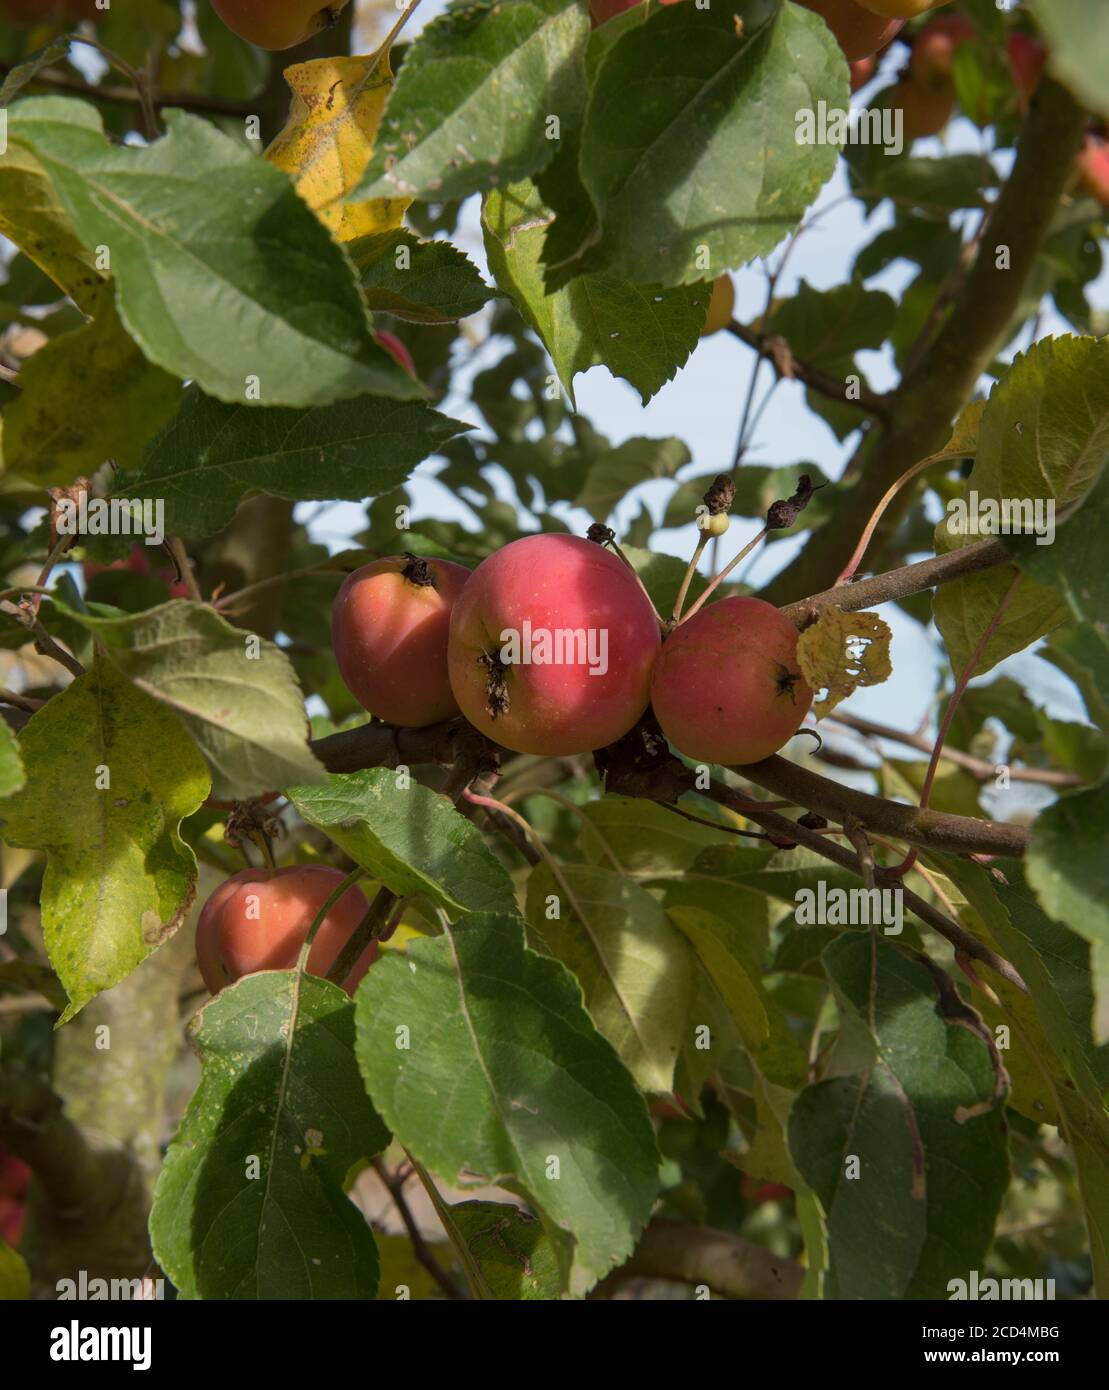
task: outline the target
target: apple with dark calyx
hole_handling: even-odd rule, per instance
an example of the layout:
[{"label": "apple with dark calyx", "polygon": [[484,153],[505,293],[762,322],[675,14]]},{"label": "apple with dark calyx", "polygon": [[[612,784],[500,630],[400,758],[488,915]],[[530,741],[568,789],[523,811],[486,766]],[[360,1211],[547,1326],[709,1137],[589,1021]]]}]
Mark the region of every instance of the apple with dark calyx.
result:
[{"label": "apple with dark calyx", "polygon": [[796,659],[797,629],[774,605],[755,598],[733,596],[708,605],[678,625],[662,645],[651,687],[651,705],[664,735],[682,753],[695,761],[736,766],[759,761],[778,751],[795,734],[813,699]]},{"label": "apple with dark calyx", "polygon": [[515,540],[483,561],[473,573],[452,613],[448,660],[451,685],[462,714],[492,741],[514,751],[554,756],[589,752],[615,741],[630,730],[647,707],[651,675],[660,644],[659,620],[634,572],[622,560],[595,542],[567,535],[548,533]]},{"label": "apple with dark calyx", "polygon": [[[201,909],[196,934],[196,956],[205,985],[213,995],[245,975],[260,971],[293,969],[317,913],[346,876],[337,869],[322,865],[287,866],[273,871],[250,868],[237,872],[214,890]],[[366,897],[355,884],[328,911],[313,941],[307,964],[308,973],[324,977],[369,909]],[[342,986],[351,994],[377,956],[377,943],[372,941],[357,961]]]},{"label": "apple with dark calyx", "polygon": [[360,705],[385,722],[421,728],[453,717],[459,713],[448,675],[448,641],[452,611],[471,576],[466,567],[447,561],[407,555],[380,559],[353,572],[345,580],[333,603],[331,619],[332,645],[343,680]]},{"label": "apple with dark calyx", "polygon": [[890,42],[903,26],[903,21],[879,18],[853,0],[797,0],[800,4],[820,15],[825,21],[849,62],[871,57]]},{"label": "apple with dark calyx", "polygon": [[334,23],[348,0],[334,0],[324,5],[318,0],[212,0],[212,7],[228,28],[241,38],[263,49],[277,51],[295,47]]}]

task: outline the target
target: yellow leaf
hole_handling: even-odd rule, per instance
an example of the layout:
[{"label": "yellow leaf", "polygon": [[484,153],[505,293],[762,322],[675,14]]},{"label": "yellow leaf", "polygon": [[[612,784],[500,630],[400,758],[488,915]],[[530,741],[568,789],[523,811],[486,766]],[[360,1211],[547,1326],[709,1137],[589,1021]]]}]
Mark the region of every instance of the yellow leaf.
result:
[{"label": "yellow leaf", "polygon": [[802,632],[798,640],[797,657],[806,681],[813,691],[827,690],[826,696],[815,705],[814,712],[818,718],[824,717],[858,687],[880,684],[891,675],[889,648],[892,633],[879,614],[867,612],[847,613],[833,607],[823,610],[819,618]]},{"label": "yellow leaf", "polygon": [[288,122],[266,152],[266,158],[293,178],[298,192],[339,242],[398,228],[411,199],[380,199],[348,205],[341,200],[358,183],[371,157],[385,104],[393,82],[387,51],[366,57],[334,57],[291,66],[284,74],[293,94]]},{"label": "yellow leaf", "polygon": [[956,422],[949,440],[942,451],[942,455],[958,457],[967,456],[973,457],[977,451],[981,422],[989,401],[984,399],[971,402],[964,407]]},{"label": "yellow leaf", "polygon": [[17,246],[82,309],[88,313],[103,279],[95,267],[92,255],[80,242],[45,170],[33,154],[12,136],[7,149],[0,158],[0,232]]}]

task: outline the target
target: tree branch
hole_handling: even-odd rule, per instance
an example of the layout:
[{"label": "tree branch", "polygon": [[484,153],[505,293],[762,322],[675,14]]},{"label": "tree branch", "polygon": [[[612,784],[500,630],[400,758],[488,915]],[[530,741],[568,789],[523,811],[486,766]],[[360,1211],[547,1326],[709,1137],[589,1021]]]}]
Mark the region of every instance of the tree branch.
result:
[{"label": "tree branch", "polygon": [[[761,596],[779,605],[820,587],[841,571],[849,558],[865,524],[884,492],[916,462],[939,450],[949,436],[951,423],[973,392],[1011,324],[1071,173],[1087,117],[1062,85],[1045,76],[1032,101],[1020,135],[1012,171],[995,204],[973,264],[945,322],[911,374],[888,399],[891,419],[868,446],[867,460],[853,487],[839,490],[829,520],[811,535],[802,552],[766,586]],[[917,492],[906,487],[887,510],[874,539],[878,549],[887,542]]]},{"label": "tree branch", "polygon": [[759,762],[732,769],[738,775],[775,794],[842,824],[845,817],[853,816],[864,828],[930,850],[963,855],[980,854],[1004,857],[1020,857],[1028,845],[1030,833],[1027,827],[932,811],[880,798],[823,777],[776,755]]},{"label": "tree branch", "polygon": [[[40,85],[56,91],[69,92],[99,101],[143,109],[143,96],[138,90],[121,86],[91,84],[77,77],[47,69],[36,74],[28,86]],[[152,94],[155,109],[178,108],[199,114],[244,117],[257,113],[257,105],[198,93],[180,92],[165,92],[160,95]],[[18,65],[0,63],[0,78],[6,77]]]},{"label": "tree branch", "polygon": [[1000,540],[990,539],[976,542],[951,552],[864,579],[826,589],[809,597],[783,606],[781,611],[799,627],[807,626],[824,608],[835,606],[846,612],[858,611],[876,604],[909,596],[976,572],[1012,562],[1012,557]]},{"label": "tree branch", "polygon": [[[844,381],[796,358],[780,336],[755,330],[733,319],[727,330],[738,339],[755,350],[773,366],[779,379],[798,381],[827,398],[881,418],[887,417],[890,409],[890,400],[862,385],[857,400],[846,396]],[[785,345],[788,356],[788,370],[783,364],[780,353],[773,350],[775,342]]]},{"label": "tree branch", "polygon": [[805,1274],[798,1263],[722,1230],[656,1217],[650,1222],[630,1259],[605,1279],[604,1291],[610,1290],[615,1283],[633,1278],[649,1278],[706,1287],[718,1298],[740,1300],[790,1301],[796,1299]]},{"label": "tree branch", "polygon": [[[926,735],[901,730],[856,716],[838,712],[828,716],[829,722],[838,724],[859,734],[900,743],[926,753],[931,753],[934,745]],[[1029,768],[1009,768],[1009,780],[1058,787],[1085,786],[1085,780],[1077,774],[1051,769]],[[980,782],[988,781],[996,775],[998,765],[946,745],[941,752],[941,758],[962,768]]]}]

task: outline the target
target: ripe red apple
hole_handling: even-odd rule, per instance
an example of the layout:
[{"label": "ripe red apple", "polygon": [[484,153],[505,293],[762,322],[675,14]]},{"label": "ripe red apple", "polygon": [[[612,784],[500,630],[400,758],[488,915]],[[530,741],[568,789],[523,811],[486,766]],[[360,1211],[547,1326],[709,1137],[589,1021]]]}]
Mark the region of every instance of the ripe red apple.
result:
[{"label": "ripe red apple", "polygon": [[414,361],[409,350],[402,340],[387,330],[375,330],[375,334],[379,342],[408,374],[416,379],[417,375]]},{"label": "ripe red apple", "polygon": [[[283,867],[275,871],[245,869],[231,876],[212,893],[201,910],[196,933],[196,956],[206,986],[213,995],[246,974],[266,970],[292,969],[316,914],[346,876],[337,869],[321,865]],[[367,899],[357,886],[352,886],[332,907],[316,934],[307,962],[310,973],[324,977],[368,909]],[[371,943],[357,961],[343,987],[351,994],[377,956],[377,943]]]},{"label": "ripe red apple", "polygon": [[473,573],[452,614],[449,649],[450,682],[459,706],[468,720],[498,744],[515,751],[544,755],[570,755],[602,747],[629,732],[647,706],[651,674],[660,643],[658,620],[634,573],[616,556],[593,542],[563,534],[544,534],[518,539],[484,560]]},{"label": "ripe red apple", "polygon": [[746,1174],[741,1175],[741,1193],[745,1200],[757,1205],[770,1201],[781,1201],[789,1199],[793,1195],[793,1191],[786,1185],[775,1182],[759,1182]]},{"label": "ripe red apple", "polygon": [[903,26],[903,20],[892,20],[879,18],[853,0],[798,0],[798,2],[821,16],[829,27],[849,62],[869,57],[889,43]]},{"label": "ripe red apple", "polygon": [[924,87],[950,89],[953,78],[953,64],[955,51],[962,43],[973,41],[977,35],[975,27],[969,19],[959,15],[943,15],[931,20],[922,28],[913,41],[910,68],[913,81]]},{"label": "ripe red apple", "polygon": [[1109,142],[1089,132],[1076,163],[1080,185],[1084,191],[1104,205],[1109,207]]},{"label": "ripe red apple", "polygon": [[212,0],[213,8],[229,29],[240,37],[261,48],[274,51],[287,49],[299,45],[334,22],[348,0],[330,0],[329,4],[317,0]]},{"label": "ripe red apple", "polygon": [[952,84],[937,88],[927,87],[908,77],[904,77],[890,90],[889,103],[890,109],[900,109],[903,114],[903,134],[907,143],[940,133],[951,120],[955,105],[954,89]]},{"label": "ripe red apple", "polygon": [[75,22],[86,20],[98,22],[106,16],[108,10],[97,7],[96,0],[61,0],[61,6],[62,12],[66,19]]},{"label": "ripe red apple", "polygon": [[448,677],[447,654],[451,612],[471,574],[465,567],[442,560],[396,555],[359,568],[346,578],[333,603],[331,621],[332,646],[345,684],[362,706],[384,721],[418,728],[454,717],[459,712]]},{"label": "ripe red apple", "polygon": [[736,596],[706,606],[678,626],[664,641],[651,686],[651,705],[665,736],[678,750],[693,760],[731,765],[757,762],[777,751],[793,736],[811,705],[812,695],[796,660],[797,629],[778,609],[760,599]]},{"label": "ripe red apple", "polygon": [[57,9],[57,0],[0,0],[0,19],[19,24],[32,24],[50,18]]},{"label": "ripe red apple", "polygon": [[727,327],[731,323],[735,301],[735,292],[734,283],[729,275],[725,273],[717,277],[713,282],[705,323],[700,332],[700,337],[707,337]]},{"label": "ripe red apple", "polygon": [[1037,88],[1041,79],[1047,56],[1046,50],[1034,39],[1018,30],[1007,35],[1006,43],[1007,57],[1014,81],[1021,99],[1020,104],[1025,107]]},{"label": "ripe red apple", "polygon": [[875,14],[884,17],[908,20],[949,3],[951,0],[858,0],[861,5]]}]

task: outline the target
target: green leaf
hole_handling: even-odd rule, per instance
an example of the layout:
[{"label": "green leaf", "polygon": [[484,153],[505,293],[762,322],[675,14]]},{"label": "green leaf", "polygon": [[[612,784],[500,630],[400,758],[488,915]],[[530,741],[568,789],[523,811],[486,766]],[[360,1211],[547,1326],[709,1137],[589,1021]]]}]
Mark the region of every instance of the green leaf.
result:
[{"label": "green leaf", "polygon": [[[1093,789],[1063,796],[1036,818],[1027,857],[1027,876],[1041,906],[1053,919],[1066,925],[1093,946],[1094,973],[1109,987],[1109,859],[1104,851],[1109,831],[1109,783]],[[1109,1023],[1109,998],[1101,999],[1101,1009]],[[1101,1028],[1098,1036],[1104,1037],[1109,1028]]]},{"label": "green leaf", "polygon": [[181,924],[195,891],[196,859],[179,834],[180,821],[197,810],[210,786],[203,761],[174,717],[120,675],[107,661],[100,660],[30,718],[20,737],[21,752],[35,775],[26,788],[0,806],[0,829],[9,844],[45,850],[48,857],[41,898],[42,922],[47,954],[70,999],[62,1021],[72,1018],[95,995],[124,979]]},{"label": "green leaf", "polygon": [[695,956],[656,900],[640,886],[606,868],[563,865],[557,882],[547,864],[539,864],[529,877],[526,914],[530,931],[545,951],[561,962],[578,978],[589,1014],[644,1090],[665,1094],[673,1089],[674,1067],[685,1039],[696,986]]},{"label": "green leaf", "polygon": [[1040,341],[1014,363],[1005,379],[1013,389],[1007,400],[1012,427],[1034,431],[1035,444],[1018,459],[1026,465],[1035,460],[1039,477],[1018,474],[1014,497],[1049,498],[1054,502],[1057,531],[1048,538],[1012,533],[1001,537],[1026,574],[1061,595],[1077,621],[1100,621],[1109,610],[1109,589],[1101,539],[1109,519],[1109,339],[1067,338]]},{"label": "green leaf", "polygon": [[597,70],[586,113],[580,157],[581,176],[598,215],[597,242],[587,255],[589,269],[601,268],[634,282],[673,286],[700,280],[768,252],[793,230],[834,169],[838,152],[834,145],[798,143],[797,112],[816,110],[820,101],[842,108],[847,102],[847,75],[843,55],[820,18],[794,4],[778,5],[769,0],[738,0],[737,4],[701,9],[689,3],[658,7],[640,26],[628,29],[606,53]]},{"label": "green leaf", "polygon": [[3,452],[5,468],[44,485],[67,483],[77,476],[93,474],[109,457],[122,469],[138,464],[143,443],[176,411],[182,396],[181,382],[147,362],[121,324],[107,286],[97,296],[94,319],[77,329],[52,339],[26,361],[20,372],[20,393],[3,414]]},{"label": "green leaf", "polygon": [[12,124],[47,172],[78,234],[88,247],[109,246],[121,321],[148,360],[226,402],[289,406],[319,405],[369,392],[409,399],[424,391],[376,341],[349,261],[297,193],[288,177],[204,120],[174,110],[166,113],[169,134],[148,147],[110,146],[99,129],[72,120],[73,101],[35,98],[17,105]]},{"label": "green leaf", "polygon": [[584,49],[589,30],[586,8],[572,0],[506,0],[500,4],[479,1],[441,15],[425,28],[407,52],[386,108],[373,156],[350,201],[384,197],[404,197],[444,202],[524,177],[545,165],[555,153],[557,141],[548,134],[552,114],[569,130],[577,126],[584,101]]},{"label": "green leaf", "polygon": [[542,259],[545,235],[555,216],[544,204],[533,182],[523,181],[487,195],[483,211],[484,239],[490,267],[499,286],[510,293],[521,313],[543,342],[572,404],[574,376],[599,364],[632,383],[644,404],[683,366],[700,339],[709,293],[703,284],[668,290],[655,285],[637,285],[604,273],[579,275],[553,294],[546,291]]},{"label": "green leaf", "polygon": [[457,321],[476,312],[495,295],[468,257],[449,242],[438,240],[422,242],[406,229],[401,228],[352,241],[347,249],[358,270],[368,308],[416,323],[442,324]]},{"label": "green leaf", "polygon": [[937,973],[875,936],[849,933],[827,947],[822,957],[840,1009],[845,1057],[832,1075],[802,1090],[793,1107],[788,1135],[793,1158],[820,1200],[826,1214],[830,1253],[826,1298],[898,1299],[945,1298],[948,1280],[983,1266],[1009,1173],[1001,1076],[992,1061],[985,1028],[946,981],[937,999]]},{"label": "green leaf", "polygon": [[[978,675],[1068,620],[1067,605],[1052,586],[1057,584],[1081,619],[1085,602],[1074,586],[1093,586],[1099,595],[1102,569],[1090,539],[1097,531],[1097,514],[1082,510],[1068,523],[1062,519],[1087,496],[1109,456],[1109,342],[1066,337],[1043,340],[1018,357],[992,391],[981,419],[975,465],[961,497],[948,505],[948,517],[935,528],[937,553],[946,553],[980,540],[979,521],[991,522],[983,503],[1006,503],[1025,509],[1001,524],[1028,526],[1035,504],[1053,504],[1059,531],[1052,546],[1019,545],[1019,562],[1025,572],[976,669]],[[1013,578],[1012,570],[1001,566],[939,587],[933,610],[955,671],[964,668]],[[1043,551],[1066,552],[1065,563],[1076,567],[1073,579],[1064,575],[1054,557],[1043,558]],[[1016,536],[1002,536],[1009,547],[1017,551]]]},{"label": "green leaf", "polygon": [[421,896],[452,914],[476,912],[516,912],[514,889],[505,869],[488,848],[480,831],[442,796],[416,783],[401,785],[397,771],[376,768],[349,774],[332,774],[323,785],[288,789],[288,796],[304,819],[324,832],[373,877],[400,896]]},{"label": "green leaf", "polygon": [[1030,0],[1030,8],[1045,36],[1049,53],[1049,71],[1072,90],[1082,104],[1103,116],[1109,116],[1109,94],[1106,90],[1105,74],[1109,69],[1109,13],[1099,0]]},{"label": "green leaf", "polygon": [[519,919],[482,916],[435,939],[412,941],[404,956],[391,951],[369,971],[356,993],[357,1053],[368,1091],[397,1138],[441,1178],[458,1187],[494,1181],[526,1197],[558,1253],[563,1286],[576,1298],[629,1256],[647,1220],[658,1188],[658,1153],[644,1101],[609,1043],[599,1035],[583,1008],[579,986],[559,963],[525,949]]},{"label": "green leaf", "polygon": [[508,1204],[486,1201],[471,1201],[450,1205],[450,1217],[480,1269],[493,1299],[522,1301],[558,1299],[562,1290],[558,1254],[542,1223],[525,1210]]},{"label": "green leaf", "polygon": [[1089,718],[1105,732],[1109,734],[1109,639],[1102,628],[1092,625],[1076,625],[1054,632],[1047,644],[1036,653],[1058,667],[1076,684],[1083,698]]},{"label": "green leaf", "polygon": [[324,780],[325,772],[309,750],[303,698],[287,656],[272,643],[232,626],[208,605],[177,599],[140,613],[106,617],[66,609],[68,616],[92,633],[103,646],[107,659],[140,689],[173,711],[197,744],[211,768],[213,797],[226,800],[245,799],[295,783]]},{"label": "green leaf", "polygon": [[[866,199],[890,198],[901,208],[932,216],[946,225],[948,214],[964,208],[981,208],[987,206],[986,190],[996,188],[1000,179],[989,158],[983,155],[964,154],[935,158],[876,159],[869,163],[865,180],[856,190],[859,196]],[[943,235],[933,227],[933,235]]]},{"label": "green leaf", "polygon": [[689,450],[681,440],[674,438],[653,439],[637,437],[626,441],[603,456],[589,468],[584,485],[573,505],[588,511],[595,520],[605,521],[632,488],[645,481],[672,477],[691,461]]},{"label": "green leaf", "polygon": [[417,402],[391,400],[368,395],[330,405],[300,410],[223,404],[194,389],[184,396],[178,413],[147,447],[141,469],[117,481],[116,493],[127,498],[163,499],[167,533],[192,538],[213,535],[231,520],[244,494],[254,489],[294,501],[321,499],[361,500],[380,495],[405,482],[415,466],[467,427]]},{"label": "green leaf", "polygon": [[155,1258],[187,1298],[285,1300],[374,1298],[378,1281],[378,1253],[366,1218],[343,1192],[351,1168],[385,1149],[390,1136],[366,1096],[354,1057],[354,1006],[341,989],[326,981],[291,970],[251,974],[224,990],[195,1016],[188,1032],[203,1064],[200,1082],[169,1148],[155,1191],[150,1226]]},{"label": "green leaf", "polygon": [[6,723],[0,720],[0,798],[8,797],[22,789],[26,782],[26,775],[20,751],[20,746],[13,731]]},{"label": "green leaf", "polygon": [[14,243],[84,311],[93,306],[103,281],[93,256],[82,243],[46,171],[27,143],[23,117],[28,110],[48,111],[52,119],[99,131],[99,118],[95,109],[87,103],[55,98],[42,103],[25,102],[8,112],[8,147],[0,157],[0,232]]},{"label": "green leaf", "polygon": [[668,908],[670,918],[693,945],[702,968],[728,1010],[749,1059],[752,1076],[750,1088],[756,1111],[756,1128],[746,1151],[735,1160],[755,1178],[782,1182],[795,1189],[802,1186],[787,1147],[785,1127],[793,1099],[804,1082],[806,1071],[805,1057],[780,1008],[763,988],[757,961],[750,955],[742,926],[700,908],[677,904]]},{"label": "green leaf", "polygon": [[0,1301],[26,1301],[30,1299],[30,1273],[24,1258],[16,1251],[0,1239]]},{"label": "green leaf", "polygon": [[596,865],[608,863],[607,846],[627,872],[659,874],[673,872],[682,873],[689,868],[702,850],[710,845],[727,843],[732,839],[724,825],[715,830],[710,825],[699,825],[676,815],[668,808],[643,798],[606,795],[583,806],[584,815],[596,832],[582,835],[582,851],[590,863]]},{"label": "green leaf", "polygon": [[1104,1299],[1109,1291],[1109,1117],[1103,1096],[1109,1081],[1109,1045],[1095,1045],[1090,1028],[1093,1003],[1090,949],[1078,934],[1046,916],[1029,891],[1023,866],[1018,861],[1000,861],[997,866],[1007,882],[1000,885],[980,868],[952,858],[933,856],[978,912],[993,945],[1015,965],[1030,990],[1030,999],[1003,980],[993,980],[1003,1005],[1001,1016],[1011,1031],[1010,1050],[1003,1055],[1015,1073],[1031,1066],[1040,1085],[1046,1081],[1056,1116],[1032,1115],[1036,1119],[1058,1124],[1071,1148],[1090,1241],[1096,1296]]}]

